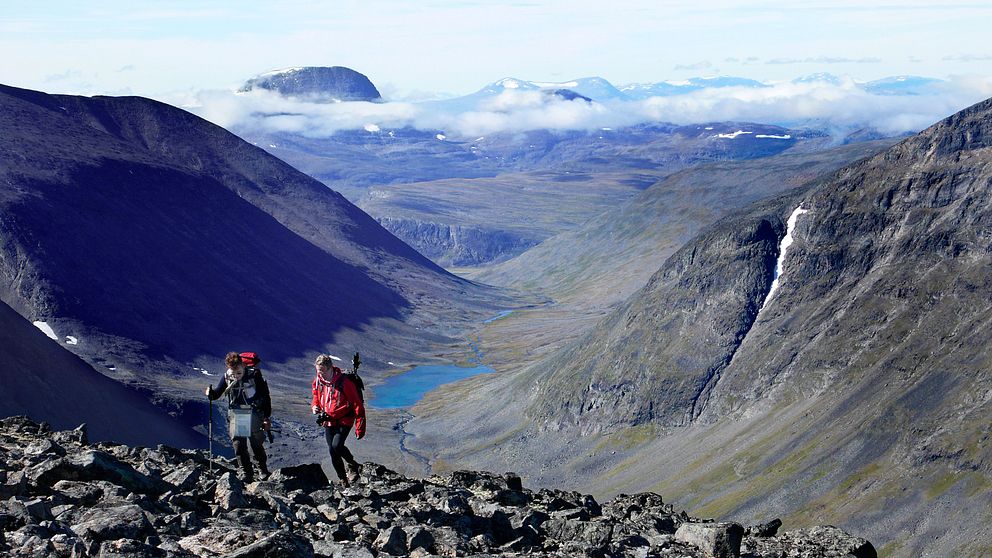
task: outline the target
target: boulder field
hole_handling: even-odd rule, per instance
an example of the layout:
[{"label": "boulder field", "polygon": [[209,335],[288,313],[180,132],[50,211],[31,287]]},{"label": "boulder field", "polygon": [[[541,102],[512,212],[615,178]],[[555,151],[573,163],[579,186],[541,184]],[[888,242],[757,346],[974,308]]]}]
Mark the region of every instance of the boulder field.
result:
[{"label": "boulder field", "polygon": [[241,557],[522,556],[756,557],[875,557],[872,544],[830,526],[779,533],[780,520],[752,526],[689,517],[653,493],[621,495],[602,505],[591,496],[569,491],[525,489],[516,474],[463,471],[421,479],[406,478],[376,463],[363,463],[359,481],[348,488],[329,481],[319,463],[281,468],[266,479],[244,485],[230,459],[211,459],[201,450],[135,447],[105,442],[89,444],[84,425],[69,431],[54,431],[47,425],[18,415],[0,420],[0,554],[5,556],[58,557]]}]

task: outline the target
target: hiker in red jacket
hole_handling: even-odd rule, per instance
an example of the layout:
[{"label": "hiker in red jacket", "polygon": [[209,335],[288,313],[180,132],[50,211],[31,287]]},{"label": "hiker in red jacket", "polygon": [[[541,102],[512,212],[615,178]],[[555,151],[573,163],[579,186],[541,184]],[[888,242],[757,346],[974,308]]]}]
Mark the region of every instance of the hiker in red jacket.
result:
[{"label": "hiker in red jacket", "polygon": [[[348,448],[344,445],[350,429],[354,426],[357,440],[365,436],[365,410],[363,402],[353,381],[339,368],[333,365],[333,359],[327,355],[319,355],[315,362],[316,375],[312,385],[312,412],[318,416],[318,423],[325,428],[325,437],[333,466],[342,484],[346,487],[357,480],[360,466]],[[345,471],[344,461],[347,461],[349,472]]]}]

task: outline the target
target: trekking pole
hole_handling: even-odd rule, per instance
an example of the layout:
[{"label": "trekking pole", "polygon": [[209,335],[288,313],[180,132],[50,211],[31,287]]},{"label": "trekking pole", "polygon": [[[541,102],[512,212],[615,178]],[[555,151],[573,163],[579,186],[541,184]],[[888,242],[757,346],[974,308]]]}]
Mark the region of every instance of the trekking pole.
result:
[{"label": "trekking pole", "polygon": [[210,473],[212,474],[212,463],[213,465],[212,456],[212,401],[208,395],[209,418],[208,425],[208,449],[209,463],[208,468]]},{"label": "trekking pole", "polygon": [[358,352],[357,351],[354,355],[352,363],[353,365],[353,373],[357,374],[358,369],[361,364],[360,356]]}]

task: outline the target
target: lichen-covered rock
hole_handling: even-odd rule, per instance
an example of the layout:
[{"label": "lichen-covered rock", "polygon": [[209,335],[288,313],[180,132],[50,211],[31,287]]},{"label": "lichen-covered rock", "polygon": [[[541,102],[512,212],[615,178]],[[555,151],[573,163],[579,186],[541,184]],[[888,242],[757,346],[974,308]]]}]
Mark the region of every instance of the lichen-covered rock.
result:
[{"label": "lichen-covered rock", "polygon": [[779,556],[783,558],[811,558],[823,556],[833,556],[863,558],[877,558],[877,553],[873,545],[865,539],[853,536],[835,527],[825,526],[788,532],[775,537],[746,538],[742,545],[742,551],[759,556]]},{"label": "lichen-covered rock", "polygon": [[120,540],[106,541],[100,544],[98,558],[166,558],[167,552],[139,541],[131,539],[118,539]]}]

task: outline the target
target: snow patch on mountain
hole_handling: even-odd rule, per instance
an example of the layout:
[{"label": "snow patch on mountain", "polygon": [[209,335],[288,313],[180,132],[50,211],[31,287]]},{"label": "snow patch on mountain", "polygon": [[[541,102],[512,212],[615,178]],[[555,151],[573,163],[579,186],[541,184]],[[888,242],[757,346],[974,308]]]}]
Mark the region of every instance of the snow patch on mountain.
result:
[{"label": "snow patch on mountain", "polygon": [[47,336],[53,340],[58,341],[59,339],[50,325],[43,321],[34,321],[33,324],[39,329]]},{"label": "snow patch on mountain", "polygon": [[711,137],[730,139],[734,139],[742,135],[749,134],[753,134],[753,132],[739,130],[732,133],[721,133]]},{"label": "snow patch on mountain", "polygon": [[788,249],[794,242],[793,234],[799,216],[810,212],[800,205],[791,214],[787,222],[787,231],[780,244],[778,257],[775,268],[773,281],[764,301],[761,308],[763,308],[771,298],[778,287]]}]

